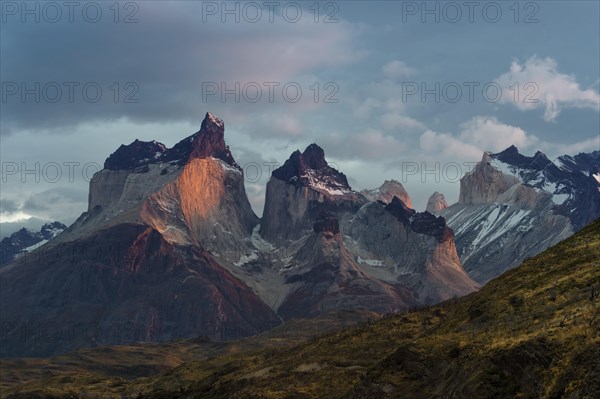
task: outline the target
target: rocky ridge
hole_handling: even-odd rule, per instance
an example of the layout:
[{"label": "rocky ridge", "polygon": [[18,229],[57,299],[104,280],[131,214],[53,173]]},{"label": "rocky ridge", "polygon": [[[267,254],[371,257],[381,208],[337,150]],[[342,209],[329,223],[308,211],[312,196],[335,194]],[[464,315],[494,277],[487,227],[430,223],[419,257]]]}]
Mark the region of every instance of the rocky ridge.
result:
[{"label": "rocky ridge", "polygon": [[393,180],[385,180],[381,186],[375,189],[370,189],[362,190],[361,193],[363,195],[371,201],[381,201],[387,204],[391,202],[394,197],[396,197],[402,201],[408,208],[413,208],[409,194],[400,182]]},{"label": "rocky ridge", "polygon": [[448,205],[445,199],[444,195],[436,191],[430,197],[427,202],[426,211],[427,211],[433,214],[438,214],[442,211],[448,207]]},{"label": "rocky ridge", "polygon": [[[91,180],[88,209],[68,229],[44,246],[43,256],[31,257],[21,264],[11,263],[0,270],[1,296],[0,309],[15,331],[29,323],[63,322],[84,326],[91,323],[106,332],[133,321],[135,328],[129,339],[145,341],[160,341],[202,335],[225,340],[233,328],[237,337],[257,334],[288,318],[310,317],[336,310],[360,308],[389,313],[462,295],[478,289],[479,285],[469,278],[461,266],[452,233],[442,218],[412,210],[396,195],[388,203],[371,201],[351,188],[345,175],[328,165],[323,149],[315,144],[295,153],[270,176],[262,220],[253,213],[245,192],[243,171],[239,168],[224,141],[224,122],[207,112],[199,131],[170,148],[159,143],[136,141],[115,151]],[[12,341],[2,356],[57,354],[75,347],[108,343],[115,337],[101,336],[94,343],[80,339],[51,342],[29,339]]]},{"label": "rocky ridge", "polygon": [[27,253],[42,246],[47,242],[55,237],[68,227],[63,224],[56,221],[44,224],[38,232],[25,228],[21,229],[7,237],[3,238],[0,242],[0,267],[5,264],[13,260],[21,254]]},{"label": "rocky ridge", "polygon": [[441,211],[455,234],[459,254],[464,267],[471,277],[482,284],[518,265],[525,259],[536,255],[547,248],[567,238],[584,225],[600,216],[600,183],[595,177],[600,167],[600,152],[559,157],[555,162],[550,161],[544,154],[538,151],[534,156],[528,157],[519,153],[516,147],[512,146],[497,154],[486,152],[473,170],[461,179],[459,202]]}]

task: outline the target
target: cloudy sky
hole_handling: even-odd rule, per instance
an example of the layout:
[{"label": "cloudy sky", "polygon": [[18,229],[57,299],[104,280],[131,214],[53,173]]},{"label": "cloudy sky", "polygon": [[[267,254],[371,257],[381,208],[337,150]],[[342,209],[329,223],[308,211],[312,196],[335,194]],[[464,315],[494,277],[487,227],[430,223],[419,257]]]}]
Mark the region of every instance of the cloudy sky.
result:
[{"label": "cloudy sky", "polygon": [[1,75],[1,133],[2,187],[0,194],[2,236],[21,226],[34,226],[50,218],[70,223],[86,209],[88,181],[114,149],[135,139],[160,141],[169,146],[197,130],[206,111],[211,111],[226,121],[226,140],[239,164],[245,167],[247,191],[256,213],[261,215],[265,185],[272,165],[283,162],[292,151],[316,142],[325,149],[327,159],[345,173],[354,189],[372,188],[391,178],[402,181],[420,211],[433,191],[443,192],[450,204],[458,199],[459,179],[486,150],[498,152],[513,144],[528,155],[540,149],[551,157],[599,149],[600,8],[597,1],[504,2],[404,2],[370,1],[241,3],[144,1],[139,2],[74,2],[70,7],[61,2],[2,2],[0,71]]}]

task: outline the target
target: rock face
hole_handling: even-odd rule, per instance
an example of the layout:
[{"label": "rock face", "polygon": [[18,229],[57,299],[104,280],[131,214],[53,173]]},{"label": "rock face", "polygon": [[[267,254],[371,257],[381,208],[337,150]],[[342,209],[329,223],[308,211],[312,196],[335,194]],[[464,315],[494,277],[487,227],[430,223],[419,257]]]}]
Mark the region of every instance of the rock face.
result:
[{"label": "rock face", "polygon": [[[208,112],[199,131],[170,148],[156,142],[138,141],[118,148],[105,162],[105,168],[94,175],[90,183],[88,209],[69,228],[40,248],[0,268],[0,309],[3,325],[3,356],[45,356],[85,346],[206,336],[216,340],[233,339],[258,333],[292,317],[309,317],[336,310],[362,308],[384,313],[397,311],[470,293],[479,287],[462,269],[454,242],[454,236],[443,217],[413,211],[399,196],[388,197],[389,202],[371,201],[350,188],[346,176],[328,165],[323,150],[316,143],[292,154],[282,167],[274,171],[268,184],[262,221],[253,213],[246,196],[243,173],[224,142],[224,122]],[[40,339],[38,327],[54,323],[73,332],[58,340]],[[90,340],[89,328],[97,332]],[[399,192],[385,189],[380,192]]]},{"label": "rock face", "polygon": [[273,171],[272,176],[267,185],[264,211],[261,223],[260,233],[265,239],[279,242],[296,239],[304,235],[312,229],[314,221],[322,213],[341,214],[348,211],[355,211],[363,205],[368,202],[365,197],[351,189],[344,174],[329,166],[325,159],[323,149],[315,144],[311,144],[303,152],[295,151],[281,167]]},{"label": "rock face", "polygon": [[401,183],[395,180],[386,180],[379,188],[368,190],[362,190],[361,194],[371,201],[381,201],[387,204],[391,202],[394,197],[398,198],[409,208],[413,208],[410,197],[408,193],[405,189]]},{"label": "rock face", "polygon": [[[252,247],[249,238],[258,222],[245,194],[243,172],[233,159],[223,139],[224,123],[208,113],[199,131],[169,149],[160,143],[135,141],[128,146],[122,146],[107,159],[103,170],[95,174],[90,183],[89,208],[73,225],[40,249],[5,266],[0,272],[0,283],[3,287],[0,308],[3,319],[16,329],[36,323],[90,323],[105,332],[134,322],[136,330],[130,339],[153,341],[207,335],[215,339],[227,339],[221,332],[236,330],[237,338],[257,333],[273,326],[282,319],[247,285],[228,271],[225,256],[235,257]],[[17,341],[5,355],[44,355],[95,344],[112,343],[112,337],[103,336],[95,342],[72,340],[56,343],[39,343],[39,337]]]},{"label": "rock face", "polygon": [[[330,168],[324,158],[323,150],[313,144],[303,152],[295,151],[282,167],[274,171],[269,182],[260,232],[263,238],[275,244],[271,255],[276,269],[284,276],[288,293],[277,309],[283,317],[311,316],[336,309],[361,307],[387,313],[426,303],[432,303],[476,290],[479,286],[469,278],[461,267],[454,243],[452,231],[447,227],[444,219],[427,213],[417,213],[396,196],[392,197],[388,204],[381,201],[372,202],[350,188],[344,175]],[[388,181],[387,187],[396,186]]]},{"label": "rock face", "polygon": [[216,340],[234,339],[258,333],[279,323],[279,318],[247,287],[216,262],[210,254],[198,247],[174,245],[153,228],[139,224],[122,223],[98,231],[94,234],[74,241],[58,243],[43,252],[34,253],[3,268],[0,277],[3,289],[0,294],[4,332],[0,355],[5,356],[45,356],[65,352],[77,347],[126,344],[139,341],[161,341],[184,337],[206,336]]},{"label": "rock face", "polygon": [[[234,251],[246,246],[242,242],[259,222],[252,210],[246,195],[242,170],[235,162],[224,140],[224,123],[208,112],[198,132],[182,140],[170,149],[157,142],[144,143],[137,140],[128,146],[122,146],[107,159],[104,170],[97,173],[91,180],[88,211],[75,224],[73,230],[77,235],[115,224],[125,220],[138,222],[153,227],[170,241],[176,243],[199,244],[208,250],[223,251]],[[131,155],[135,148],[144,148],[142,158]],[[150,160],[146,148],[159,149]],[[118,164],[122,169],[110,169]]]},{"label": "rock face", "polygon": [[559,157],[556,163],[552,162],[543,154],[538,151],[532,158],[522,155],[512,146],[498,154],[486,153],[473,171],[462,178],[459,202],[440,212],[454,231],[459,254],[464,267],[471,277],[482,284],[566,238],[588,222],[600,217],[600,183],[594,177],[600,165],[600,152]]},{"label": "rock face", "polygon": [[429,197],[428,202],[426,207],[426,211],[433,214],[439,214],[440,212],[448,207],[448,205],[444,197],[444,195],[436,191]]},{"label": "rock face", "polygon": [[497,165],[507,173],[515,175],[525,186],[541,190],[552,195],[552,201],[558,205],[557,212],[568,217],[576,231],[588,224],[600,216],[600,150],[589,153],[581,153],[574,156],[564,155],[557,158],[554,162],[548,159],[545,154],[538,151],[531,157],[520,154],[516,146],[511,146],[504,151],[491,156]]},{"label": "rock face", "polygon": [[68,227],[59,222],[55,221],[42,226],[39,232],[36,232],[26,228],[21,229],[0,241],[0,267],[5,264],[13,260],[21,254],[25,254],[41,246],[58,235]]},{"label": "rock face", "polygon": [[482,159],[471,172],[467,173],[460,181],[460,188],[459,203],[469,205],[494,203],[500,194],[505,192],[509,188],[519,182],[514,176],[504,174],[498,169],[491,165],[491,153],[483,153]]}]

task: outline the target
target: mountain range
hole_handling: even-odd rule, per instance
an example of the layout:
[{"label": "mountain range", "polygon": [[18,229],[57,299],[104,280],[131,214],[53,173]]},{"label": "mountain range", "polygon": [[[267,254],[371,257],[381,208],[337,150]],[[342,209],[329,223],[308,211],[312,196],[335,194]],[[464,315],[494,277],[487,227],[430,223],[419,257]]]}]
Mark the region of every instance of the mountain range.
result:
[{"label": "mountain range", "polygon": [[541,151],[530,157],[521,154],[514,145],[497,154],[486,152],[475,168],[461,179],[459,202],[439,211],[454,232],[459,255],[463,266],[472,278],[482,284],[518,265],[524,260],[563,240],[600,216],[600,151],[579,154],[575,156],[561,156],[553,163]]},{"label": "mountain range", "polygon": [[23,228],[13,233],[8,237],[3,238],[0,242],[0,267],[5,264],[13,260],[18,256],[29,252],[41,246],[58,235],[68,227],[63,224],[55,221],[43,225],[39,231],[34,231],[30,229]]},{"label": "mountain range", "polygon": [[600,390],[600,268],[600,219],[573,236],[492,281],[476,293],[417,310],[383,317],[373,313],[352,311],[339,312],[310,319],[291,320],[258,336],[229,342],[212,342],[206,339],[179,340],[163,344],[148,343],[83,349],[60,356],[42,359],[0,359],[1,396],[12,399],[39,397],[68,398],[79,397],[182,398],[405,398],[514,398],[595,398]]},{"label": "mountain range", "polygon": [[[460,202],[449,207],[440,193],[433,194],[425,212],[416,212],[404,187],[397,181],[386,181],[379,189],[354,191],[343,173],[328,165],[323,148],[311,143],[304,151],[294,151],[281,167],[273,171],[266,189],[265,206],[261,219],[254,214],[246,195],[243,169],[237,164],[224,139],[225,126],[222,120],[207,112],[199,130],[170,148],[155,141],[137,141],[117,148],[90,182],[88,210],[63,232],[26,257],[15,260],[0,269],[0,310],[3,326],[1,357],[45,356],[91,346],[142,341],[165,341],[202,336],[221,341],[255,335],[296,318],[310,318],[346,309],[372,311],[380,314],[395,313],[473,293],[490,279],[565,238],[598,216],[598,152],[567,159],[559,170],[540,161],[539,154],[528,165],[513,147],[499,154],[486,153],[473,171],[461,179]],[[59,331],[55,339],[46,339],[48,325]],[[494,162],[506,166],[511,174],[495,166]],[[554,192],[542,191],[553,185]],[[566,194],[565,202],[555,203]]]}]

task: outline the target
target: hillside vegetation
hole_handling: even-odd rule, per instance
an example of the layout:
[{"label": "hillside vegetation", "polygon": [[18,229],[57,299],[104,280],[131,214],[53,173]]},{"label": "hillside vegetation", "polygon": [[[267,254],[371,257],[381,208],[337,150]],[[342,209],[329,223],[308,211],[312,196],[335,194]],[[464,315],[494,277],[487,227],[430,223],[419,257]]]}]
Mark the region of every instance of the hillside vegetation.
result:
[{"label": "hillside vegetation", "polygon": [[[114,359],[124,368],[123,376],[108,378],[96,369],[83,374],[58,372],[5,387],[8,397],[31,397],[51,393],[59,397],[84,397],[85,392],[97,392],[116,397],[161,398],[502,398],[598,398],[600,393],[600,219],[570,238],[490,282],[477,293],[417,311],[367,321],[344,330],[296,340],[249,340],[226,344],[227,349],[214,352],[208,356],[200,351],[187,353],[183,347],[191,342],[181,341],[179,350],[186,353],[177,367],[139,378],[125,371],[133,369],[141,356],[151,356],[145,351]],[[3,381],[9,368],[13,375],[27,367],[33,359],[2,361]],[[162,351],[163,357],[172,350],[154,344],[151,351]]]}]

